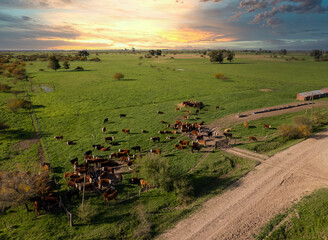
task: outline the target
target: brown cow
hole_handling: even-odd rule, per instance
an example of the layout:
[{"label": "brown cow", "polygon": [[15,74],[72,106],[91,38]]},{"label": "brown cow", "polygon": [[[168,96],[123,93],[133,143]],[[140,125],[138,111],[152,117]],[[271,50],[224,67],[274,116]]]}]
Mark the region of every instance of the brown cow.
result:
[{"label": "brown cow", "polygon": [[105,149],[105,147],[100,149],[100,151],[108,151],[110,148],[110,146],[106,147]]},{"label": "brown cow", "polygon": [[130,134],[130,130],[128,129],[122,129],[122,132],[126,134]]},{"label": "brown cow", "polygon": [[141,188],[142,188],[146,187],[147,189],[151,187],[150,186],[149,182],[143,179],[140,179],[140,184]]},{"label": "brown cow", "polygon": [[175,108],[175,111],[180,111],[182,109],[180,108]]},{"label": "brown cow", "polygon": [[35,217],[37,217],[40,213],[41,206],[39,201],[35,201],[33,206],[35,211]]},{"label": "brown cow", "polygon": [[116,189],[113,193],[109,194],[105,194],[106,192],[103,194],[104,199],[107,201],[108,204],[110,200],[116,199],[118,192]]},{"label": "brown cow", "polygon": [[111,180],[109,179],[100,179],[98,182],[98,187],[101,191],[103,188],[104,187],[109,187],[111,184]]},{"label": "brown cow", "polygon": [[189,119],[189,117],[184,115],[183,118],[184,119]]},{"label": "brown cow", "polygon": [[249,141],[253,141],[257,142],[257,138],[252,136],[250,136],[249,139]]},{"label": "brown cow", "polygon": [[190,114],[190,111],[188,110],[185,111],[187,112],[185,113]]},{"label": "brown cow", "polygon": [[233,139],[232,138],[232,133],[226,132],[224,132],[223,135],[227,138]]},{"label": "brown cow", "polygon": [[181,150],[185,148],[185,146],[178,144],[176,144],[174,145],[176,149]]},{"label": "brown cow", "polygon": [[185,140],[180,140],[177,142],[183,145],[188,146],[189,146],[189,141]]},{"label": "brown cow", "polygon": [[121,162],[126,162],[130,161],[130,157],[129,157],[124,156],[120,157]]},{"label": "brown cow", "polygon": [[63,139],[63,135],[59,136],[54,136],[54,139],[58,140],[59,139]]},{"label": "brown cow", "polygon": [[245,122],[243,123],[245,128],[249,128],[249,127],[247,123],[248,122]]},{"label": "brown cow", "polygon": [[66,141],[66,144],[69,145],[73,145],[73,140],[70,140]]},{"label": "brown cow", "polygon": [[159,149],[150,149],[150,153],[161,154],[161,150]]},{"label": "brown cow", "polygon": [[170,140],[176,138],[172,136],[167,136],[166,139]]},{"label": "brown cow", "polygon": [[206,146],[206,140],[197,140],[197,144],[198,142],[201,146],[202,145]]},{"label": "brown cow", "polygon": [[118,152],[121,153],[125,153],[125,155],[129,155],[130,154],[130,150],[128,149],[119,149]]},{"label": "brown cow", "polygon": [[271,127],[271,125],[264,124],[264,128],[270,129]]},{"label": "brown cow", "polygon": [[196,135],[196,136],[200,133],[198,131],[194,130],[192,131],[192,135]]}]

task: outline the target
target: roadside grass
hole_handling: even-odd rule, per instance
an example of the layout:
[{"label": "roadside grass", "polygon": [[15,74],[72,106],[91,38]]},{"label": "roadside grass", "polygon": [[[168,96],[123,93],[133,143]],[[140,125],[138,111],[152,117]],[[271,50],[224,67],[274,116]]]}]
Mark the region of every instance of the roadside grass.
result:
[{"label": "roadside grass", "polygon": [[[294,101],[296,93],[326,87],[327,72],[325,63],[265,61],[244,58],[236,59],[233,64],[211,64],[207,58],[186,58],[176,59],[164,58],[139,60],[139,55],[129,55],[116,53],[99,54],[100,62],[71,62],[71,69],[81,65],[86,71],[59,70],[55,72],[46,68],[48,62],[33,62],[33,65],[27,65],[27,71],[33,79],[27,84],[34,108],[39,119],[48,147],[56,177],[62,185],[60,191],[64,193],[67,187],[63,178],[63,172],[71,172],[73,168],[69,160],[77,156],[82,163],[84,152],[92,148],[92,144],[102,144],[109,146],[104,141],[105,136],[113,136],[120,145],[112,147],[109,152],[140,145],[144,154],[151,148],[162,150],[163,156],[169,159],[173,167],[180,167],[186,173],[203,157],[204,153],[191,154],[190,149],[179,151],[173,148],[178,139],[188,139],[180,134],[174,135],[175,140],[168,140],[156,132],[166,129],[166,124],[160,124],[161,120],[172,123],[186,114],[184,107],[181,112],[173,110],[177,104],[187,100],[203,101],[205,105],[198,116],[191,114],[190,122],[195,122],[194,118],[198,117],[206,123],[227,115],[252,109],[277,105]],[[111,201],[108,208],[99,194],[88,194],[87,199],[94,203],[99,212],[92,220],[92,224],[88,225],[75,217],[76,226],[69,228],[65,214],[43,215],[35,219],[33,212],[26,213],[23,207],[14,208],[5,215],[0,216],[10,226],[15,224],[19,227],[1,227],[0,232],[4,236],[25,239],[99,239],[103,238],[122,239],[147,236],[155,236],[195,210],[207,199],[223,191],[232,183],[254,168],[256,162],[235,157],[215,150],[189,175],[195,190],[195,199],[191,205],[181,206],[175,192],[165,193],[158,189],[152,189],[138,197],[139,187],[129,183],[129,179],[137,175],[125,174],[122,184],[115,186],[119,192],[117,200]],[[19,135],[18,139],[7,140],[13,135],[5,135],[6,142],[0,146],[3,156],[7,156],[2,162],[1,169],[14,170],[14,162],[25,164],[26,159],[37,161],[37,145],[28,150],[17,152],[21,157],[13,158],[10,149],[16,143],[34,135],[28,113],[23,110],[16,115],[8,111],[3,103],[2,109],[6,117],[5,122],[14,127],[21,133],[27,130],[27,136]],[[75,216],[80,199],[74,199],[71,203],[66,203]],[[227,76],[227,81],[212,79],[215,72],[221,72]],[[113,74],[120,72],[126,76],[121,80],[113,80]],[[161,143],[154,143],[148,138],[160,135]],[[108,156],[109,153],[92,150],[98,156]],[[63,141],[53,139],[54,135],[65,135]],[[274,88],[275,92],[260,92],[259,89]],[[67,146],[65,140],[75,140],[75,145]],[[140,225],[146,222],[151,223],[148,227],[140,230]],[[127,128],[131,130],[131,135],[124,134],[121,130]],[[0,93],[1,100],[8,98],[8,93]],[[107,132],[103,134],[100,129],[107,126]],[[119,118],[122,113],[127,114],[127,118]],[[109,123],[103,124],[104,118],[109,118]],[[145,129],[149,132],[143,135],[140,129]],[[215,110],[215,105],[220,105],[220,110]],[[164,115],[159,115],[156,111],[163,111]],[[10,81],[2,78],[1,82]]]},{"label": "roadside grass", "polygon": [[[324,188],[325,189],[320,189],[314,192],[310,195],[305,197],[298,203],[284,213],[277,216],[267,224],[255,238],[259,240],[260,239],[274,240],[285,239],[295,240],[302,239],[327,239],[328,233],[327,224],[328,226],[328,220],[327,216],[328,212],[328,189]],[[288,216],[287,220],[284,219]]]},{"label": "roadside grass", "polygon": [[[253,151],[271,156],[299,142],[304,140],[306,138],[292,139],[289,140],[280,136],[278,132],[278,127],[283,124],[293,124],[293,118],[300,116],[303,116],[307,118],[311,118],[311,110],[297,112],[270,117],[247,122],[249,126],[248,129],[244,127],[243,123],[235,125],[231,125],[233,136],[235,140],[232,140],[232,143],[236,142],[234,146],[247,149]],[[328,111],[327,107],[322,107],[320,108],[316,108],[313,110],[313,114],[317,112],[323,115],[324,124],[320,125],[316,124],[313,120],[313,134],[314,134],[323,130],[327,127],[328,119]],[[251,136],[256,137],[258,141],[256,142],[249,142],[249,137]],[[271,125],[271,129],[263,128],[264,124]]]}]

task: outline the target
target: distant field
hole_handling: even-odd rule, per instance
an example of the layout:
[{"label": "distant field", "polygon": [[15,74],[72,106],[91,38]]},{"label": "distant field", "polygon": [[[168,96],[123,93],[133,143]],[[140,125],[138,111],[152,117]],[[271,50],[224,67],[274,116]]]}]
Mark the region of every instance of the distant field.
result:
[{"label": "distant field", "polygon": [[[93,144],[104,144],[104,136],[113,135],[120,145],[112,148],[110,152],[139,145],[146,151],[152,148],[161,148],[163,156],[169,158],[173,167],[180,167],[187,173],[206,153],[191,154],[190,150],[179,151],[173,148],[180,136],[173,140],[167,140],[156,132],[166,129],[166,124],[160,124],[161,120],[171,123],[185,115],[185,109],[180,112],[174,110],[177,104],[187,100],[203,101],[205,108],[199,112],[200,121],[207,123],[230,114],[253,109],[277,105],[295,101],[297,93],[327,87],[328,73],[327,62],[314,62],[312,58],[304,55],[305,61],[286,61],[281,58],[272,58],[267,55],[239,55],[233,63],[215,64],[210,63],[208,58],[202,58],[197,54],[168,55],[164,57],[140,60],[138,55],[110,53],[99,54],[100,62],[71,62],[70,70],[60,69],[56,72],[47,68],[48,62],[35,62],[31,65],[27,64],[27,70],[32,80],[26,84],[48,145],[48,150],[55,172],[56,177],[62,185],[62,191],[67,189],[62,177],[64,172],[73,171],[69,160],[77,156],[82,161],[83,153],[91,148]],[[100,209],[94,224],[77,226],[69,229],[64,215],[46,215],[27,223],[29,219],[33,219],[33,213],[25,214],[23,209],[18,208],[16,212],[1,216],[9,225],[19,218],[20,212],[24,214],[24,221],[16,228],[1,227],[0,233],[7,237],[28,238],[40,231],[39,239],[69,239],[132,238],[134,232],[141,228],[140,211],[143,211],[146,217],[152,224],[149,233],[154,236],[165,229],[184,216],[213,194],[220,193],[227,186],[255,167],[255,162],[230,156],[216,151],[189,176],[195,185],[195,196],[200,199],[188,207],[180,207],[175,193],[165,193],[155,189],[142,194],[140,198],[128,196],[138,193],[139,188],[127,183],[131,175],[126,176],[122,184],[118,185],[119,195],[117,202],[112,202],[108,210],[104,208],[106,202],[97,195],[87,197]],[[15,129],[27,131],[25,135],[13,140],[10,132],[1,135],[4,144],[0,145],[2,153],[0,169],[14,170],[12,162],[19,162],[24,165],[26,155],[31,162],[35,162],[38,155],[38,143],[23,152],[18,151],[16,158],[10,146],[33,135],[28,111],[12,114],[5,107],[6,100],[15,97],[7,93],[0,93],[1,105],[4,120]],[[63,142],[54,140],[53,135],[64,135],[64,140],[75,140],[76,145],[68,146]],[[162,141],[158,144],[152,143],[148,138],[160,135]],[[114,80],[113,75],[118,72],[125,74],[124,80]],[[213,78],[215,73],[223,73],[228,79],[222,80]],[[121,129],[130,128],[131,135],[122,134]],[[79,72],[71,70],[80,65],[86,70]],[[74,213],[78,201],[69,206]],[[100,129],[107,126],[107,133],[103,134]],[[271,89],[275,91],[264,92],[259,89]],[[141,129],[146,129],[150,133],[142,134]],[[120,118],[119,114],[127,114],[127,118]],[[99,151],[96,155],[109,156]],[[109,123],[103,124],[105,118],[109,118]],[[159,115],[156,111],[163,111],[164,115]],[[277,118],[277,124],[285,120]],[[7,82],[6,78],[1,78],[1,82]],[[14,87],[21,90],[21,84]],[[220,110],[215,110],[216,105],[220,106]],[[96,57],[93,53],[89,58]]]}]

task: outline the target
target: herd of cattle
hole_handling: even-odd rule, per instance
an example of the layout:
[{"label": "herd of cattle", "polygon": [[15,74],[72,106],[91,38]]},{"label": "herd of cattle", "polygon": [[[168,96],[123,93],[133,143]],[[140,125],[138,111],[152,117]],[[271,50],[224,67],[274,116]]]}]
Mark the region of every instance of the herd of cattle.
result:
[{"label": "herd of cattle", "polygon": [[[148,151],[141,151],[141,146],[135,146],[130,149],[120,149],[116,152],[109,153],[108,158],[102,157],[95,157],[90,150],[84,153],[84,163],[78,164],[78,157],[70,160],[73,167],[74,171],[64,173],[64,178],[69,189],[67,197],[70,198],[74,195],[79,195],[79,191],[98,191],[107,202],[116,198],[118,192],[114,185],[122,181],[122,172],[116,172],[124,166],[132,171],[131,167],[137,157],[141,158],[143,153],[149,152],[156,154],[161,154],[161,149],[151,149]],[[199,119],[198,115],[203,106],[203,102],[187,101],[181,104],[185,107],[191,107],[198,108],[193,112],[186,110],[187,115],[182,117],[183,120],[177,120],[172,124],[162,120],[161,123],[166,124],[166,129],[172,128],[172,130],[159,130],[157,133],[161,135],[171,134],[165,137],[167,139],[175,139],[174,134],[182,134],[189,137],[191,140],[179,140],[174,145],[174,149],[182,150],[190,147],[192,153],[195,151],[199,152],[201,148],[206,146],[206,139],[212,136],[212,132],[204,128],[204,122],[197,122],[191,123],[187,121],[182,121],[189,118],[193,114],[196,121]],[[104,137],[104,142],[111,145],[106,147],[101,144],[95,144],[91,146],[95,149],[102,151],[109,151],[112,146],[117,144],[113,136]],[[142,188],[151,186],[145,179],[133,178],[129,181],[140,186]],[[223,134],[227,140],[233,138],[231,128],[224,130]],[[157,143],[161,141],[161,136],[150,137],[150,141]],[[122,129],[123,134],[130,134],[130,129]],[[73,145],[73,140],[67,140],[66,145]],[[62,135],[53,137],[57,140],[63,139]],[[257,141],[256,137],[249,137],[249,141]],[[106,133],[106,128],[105,126],[101,128],[102,133]],[[124,118],[128,114],[120,114],[120,118]],[[249,128],[248,124],[244,121],[244,127]],[[108,118],[105,118],[103,122],[104,124],[108,122]],[[271,128],[271,125],[264,125],[264,128]],[[149,133],[145,130],[141,130],[141,133]],[[175,108],[176,111],[181,111],[181,108]],[[165,114],[161,111],[158,111],[157,114]],[[216,105],[216,109],[220,108]]]}]

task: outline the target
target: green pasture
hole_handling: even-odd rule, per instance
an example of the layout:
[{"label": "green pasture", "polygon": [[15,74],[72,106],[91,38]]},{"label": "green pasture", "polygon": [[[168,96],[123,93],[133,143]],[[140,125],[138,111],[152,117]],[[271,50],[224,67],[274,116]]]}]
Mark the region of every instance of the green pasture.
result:
[{"label": "green pasture", "polygon": [[[202,101],[205,105],[198,116],[192,113],[188,121],[195,122],[196,116],[207,123],[230,114],[253,109],[277,105],[295,101],[297,93],[327,87],[328,73],[327,63],[314,61],[308,58],[304,61],[281,61],[281,59],[239,57],[231,64],[211,64],[208,59],[195,55],[170,55],[163,57],[148,59],[139,59],[140,54],[128,54],[111,53],[99,54],[100,62],[91,62],[87,61],[71,62],[70,70],[59,69],[56,72],[47,68],[48,62],[32,62],[27,64],[27,71],[31,80],[24,83],[27,89],[47,143],[52,165],[55,171],[55,176],[62,185],[60,191],[64,192],[67,188],[62,177],[64,172],[69,172],[73,170],[69,160],[77,156],[81,162],[85,151],[92,149],[92,144],[105,144],[103,138],[107,136],[114,136],[119,145],[113,146],[109,152],[92,151],[99,156],[107,156],[111,152],[140,145],[144,153],[153,148],[162,150],[162,155],[170,160],[173,168],[180,168],[186,173],[202,159],[206,153],[191,153],[190,149],[179,151],[173,148],[178,139],[187,139],[178,133],[173,140],[165,139],[167,135],[159,135],[157,131],[168,129],[160,121],[172,123],[185,115],[185,108],[180,112],[174,110],[180,102],[191,100]],[[215,151],[188,175],[194,187],[195,199],[193,203],[187,206],[181,207],[174,192],[166,193],[155,188],[138,196],[139,188],[128,183],[128,179],[136,175],[125,175],[123,183],[117,186],[119,193],[117,200],[111,202],[107,209],[104,201],[97,193],[86,196],[97,207],[97,214],[93,219],[91,224],[85,224],[76,218],[76,226],[69,228],[65,215],[61,213],[33,218],[34,212],[27,212],[21,207],[11,210],[5,215],[0,217],[6,224],[0,227],[0,236],[11,238],[60,239],[142,238],[155,236],[195,209],[206,199],[221,192],[230,184],[255,167],[255,162],[238,158]],[[16,114],[9,112],[5,105],[7,100],[16,97],[12,94],[0,92],[1,108],[1,119],[12,127],[8,130],[1,131],[1,170],[14,170],[14,163],[29,167],[31,163],[37,161],[38,151],[37,143],[23,152],[11,147],[22,140],[30,138],[33,134],[33,129],[28,111],[22,109]],[[67,203],[69,208],[74,214],[81,199],[74,199],[72,203]],[[121,80],[114,80],[113,75],[118,72],[123,73],[126,77]],[[227,78],[223,80],[213,78],[215,73],[223,73]],[[161,136],[161,143],[153,143],[149,137]],[[64,141],[55,141],[54,135],[64,135]],[[74,140],[75,144],[71,146],[65,145],[65,140]],[[9,82],[13,86],[10,79],[1,77],[1,83]],[[130,129],[131,135],[123,134],[121,129]],[[84,67],[85,71],[73,71],[78,66]],[[275,89],[271,92],[261,92],[260,89]],[[100,131],[104,125],[108,129],[105,134]],[[14,88],[23,89],[22,83],[18,83]],[[276,118],[275,123],[283,122],[283,118]],[[127,114],[127,118],[120,118],[120,114]],[[105,118],[109,119],[109,123],[103,124]],[[149,133],[141,133],[142,129],[146,129]],[[220,105],[220,110],[215,110],[216,105]],[[241,137],[245,137],[248,133],[241,133]],[[163,116],[156,113],[162,110]],[[89,58],[96,57],[93,53]]]}]

